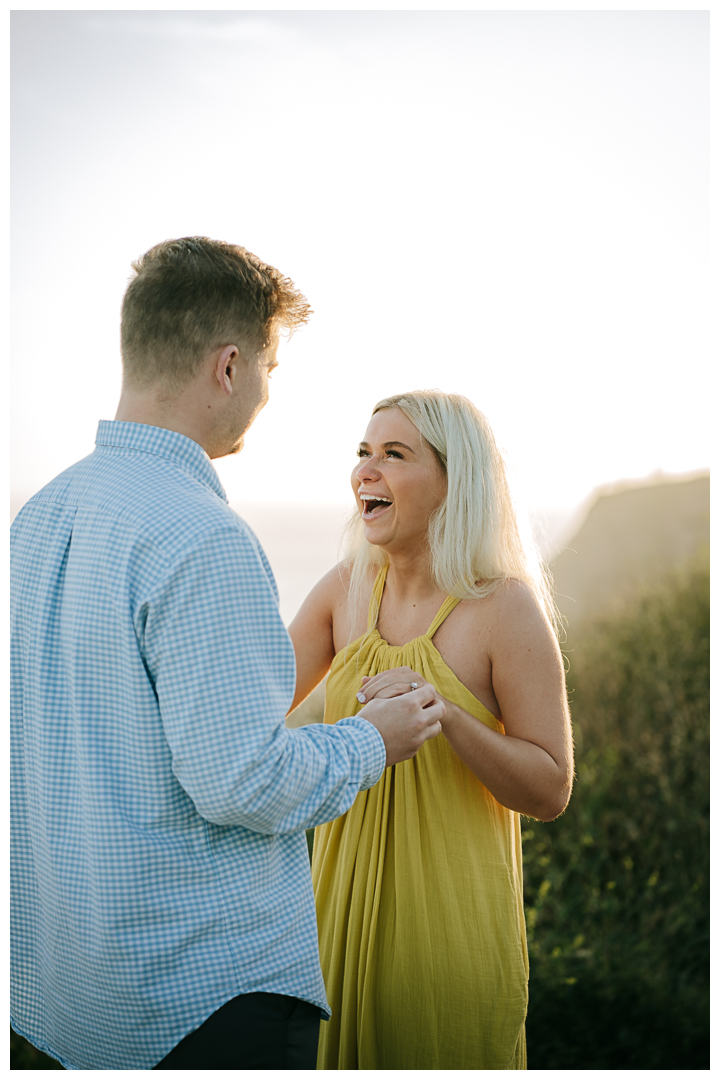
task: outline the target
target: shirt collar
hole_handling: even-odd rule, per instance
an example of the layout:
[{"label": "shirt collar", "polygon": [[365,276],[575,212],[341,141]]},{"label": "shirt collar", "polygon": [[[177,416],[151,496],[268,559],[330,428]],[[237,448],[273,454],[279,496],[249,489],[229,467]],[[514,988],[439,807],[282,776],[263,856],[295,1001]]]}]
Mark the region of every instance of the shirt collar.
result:
[{"label": "shirt collar", "polygon": [[100,420],[96,440],[96,447],[111,446],[161,456],[172,460],[196,479],[205,484],[227,503],[227,496],[208,455],[197,442],[178,432],[141,423]]}]

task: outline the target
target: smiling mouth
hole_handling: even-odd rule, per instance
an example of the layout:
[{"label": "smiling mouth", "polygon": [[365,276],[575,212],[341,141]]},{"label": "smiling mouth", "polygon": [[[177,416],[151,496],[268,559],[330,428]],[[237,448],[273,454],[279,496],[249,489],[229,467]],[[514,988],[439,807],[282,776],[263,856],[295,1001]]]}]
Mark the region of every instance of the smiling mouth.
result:
[{"label": "smiling mouth", "polygon": [[392,505],[392,501],[385,498],[376,499],[369,496],[360,495],[360,498],[363,504],[363,517],[368,518],[373,516]]}]

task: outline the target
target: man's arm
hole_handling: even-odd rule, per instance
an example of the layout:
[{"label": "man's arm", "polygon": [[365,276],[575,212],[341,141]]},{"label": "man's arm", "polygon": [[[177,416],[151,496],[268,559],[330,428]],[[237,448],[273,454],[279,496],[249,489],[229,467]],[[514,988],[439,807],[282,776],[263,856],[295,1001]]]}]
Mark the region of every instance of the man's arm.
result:
[{"label": "man's arm", "polygon": [[[223,527],[207,536],[172,567],[157,594],[148,603],[142,642],[147,667],[154,684],[175,775],[203,818],[222,825],[238,825],[264,833],[291,831],[330,820],[346,811],[358,792],[376,782],[386,764],[385,742],[377,727],[383,725],[396,742],[403,732],[405,747],[391,747],[395,761],[414,754],[426,737],[437,734],[443,707],[418,700],[409,711],[349,718],[334,725],[315,725],[294,731],[286,729],[283,720],[293,696],[295,669],[292,645],[281,620],[270,583],[254,544],[239,525]],[[397,709],[399,702],[377,703]]]}]

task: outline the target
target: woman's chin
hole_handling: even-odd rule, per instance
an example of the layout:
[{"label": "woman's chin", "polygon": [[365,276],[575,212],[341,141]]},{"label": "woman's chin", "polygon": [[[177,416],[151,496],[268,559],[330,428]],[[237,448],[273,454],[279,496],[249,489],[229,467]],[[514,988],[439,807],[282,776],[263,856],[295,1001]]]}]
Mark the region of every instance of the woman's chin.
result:
[{"label": "woman's chin", "polygon": [[391,538],[388,533],[388,530],[380,528],[372,523],[364,523],[365,540],[373,546],[384,546],[386,542],[390,542]]}]

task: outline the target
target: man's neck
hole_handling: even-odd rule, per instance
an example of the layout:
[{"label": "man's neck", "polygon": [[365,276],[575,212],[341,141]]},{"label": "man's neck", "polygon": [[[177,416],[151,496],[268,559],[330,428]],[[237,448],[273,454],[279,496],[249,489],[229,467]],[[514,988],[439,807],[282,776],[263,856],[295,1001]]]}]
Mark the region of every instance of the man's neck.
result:
[{"label": "man's neck", "polygon": [[198,418],[197,397],[192,406],[186,390],[173,396],[164,391],[152,389],[143,391],[123,388],[115,417],[115,421],[121,421],[145,424],[178,432],[194,440],[209,454],[212,448],[209,427],[201,423]]}]

